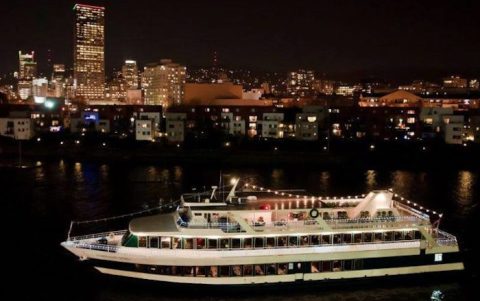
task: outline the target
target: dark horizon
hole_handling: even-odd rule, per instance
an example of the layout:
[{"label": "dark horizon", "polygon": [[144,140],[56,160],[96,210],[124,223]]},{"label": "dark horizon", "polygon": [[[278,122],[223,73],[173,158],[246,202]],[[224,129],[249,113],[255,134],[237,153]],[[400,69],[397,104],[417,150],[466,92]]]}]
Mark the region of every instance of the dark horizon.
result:
[{"label": "dark horizon", "polygon": [[480,10],[480,3],[476,1],[383,1],[376,0],[356,1],[296,1],[290,6],[274,2],[232,1],[217,3],[213,1],[197,1],[153,2],[144,0],[130,1],[83,1],[22,0],[7,2],[0,7],[0,25],[3,30],[3,42],[0,46],[0,74],[6,74],[18,69],[18,51],[36,51],[40,72],[47,73],[47,51],[51,48],[53,62],[72,66],[73,23],[74,17],[72,9],[75,3],[106,6],[106,74],[110,75],[113,69],[119,69],[125,59],[136,59],[140,66],[164,58],[170,58],[189,67],[212,65],[213,52],[217,50],[220,65],[257,71],[273,71],[284,72],[301,68],[313,69],[328,78],[349,80],[373,77],[397,81],[419,79],[436,80],[452,74],[459,74],[468,77],[480,77],[480,19],[477,15]]}]

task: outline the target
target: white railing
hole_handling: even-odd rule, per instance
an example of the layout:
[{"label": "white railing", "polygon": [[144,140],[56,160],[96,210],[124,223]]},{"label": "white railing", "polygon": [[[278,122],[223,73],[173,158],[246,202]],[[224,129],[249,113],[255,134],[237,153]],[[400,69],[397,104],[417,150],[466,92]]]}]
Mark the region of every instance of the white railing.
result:
[{"label": "white railing", "polygon": [[346,219],[326,219],[325,221],[331,228],[336,229],[361,229],[392,228],[404,226],[419,226],[428,224],[428,222],[422,219],[415,216],[394,216],[390,217],[380,217],[368,218]]},{"label": "white railing", "polygon": [[405,248],[420,247],[420,240],[415,239],[413,240],[391,241],[377,241],[357,243],[326,244],[316,245],[277,246],[273,247],[249,248],[219,248],[211,249],[207,248],[199,249],[169,249],[147,248],[141,248],[99,244],[77,243],[73,243],[72,246],[76,248],[87,249],[97,251],[103,251],[113,253],[119,252],[129,254],[139,254],[140,251],[144,255],[158,256],[158,251],[164,250],[167,251],[174,251],[181,250],[187,252],[194,252],[192,255],[199,255],[195,252],[203,251],[210,253],[217,251],[243,251],[252,252],[264,250],[284,250],[287,252],[291,252],[285,250],[292,250],[316,248],[326,248],[324,249],[335,247],[351,247],[357,249],[363,246],[368,249],[373,249],[375,245],[382,246],[381,249],[386,248],[389,244],[400,246]]},{"label": "white railing", "polygon": [[[410,226],[414,227],[415,226],[427,225],[429,222],[415,216],[392,216],[390,217],[358,218],[354,219],[340,219],[336,218],[328,219],[324,219],[328,226],[334,229],[365,229],[390,228]],[[308,219],[300,221],[290,221],[282,220],[269,223],[251,223],[250,226],[257,231],[262,231],[266,229],[289,229],[314,227],[319,225],[318,221],[313,219]]]},{"label": "white railing", "polygon": [[424,220],[429,220],[429,216],[426,214],[407,205],[401,203],[397,201],[394,201],[394,203],[395,207],[399,208],[415,216]]},{"label": "white railing", "polygon": [[122,247],[116,245],[100,244],[96,244],[80,243],[76,243],[73,245],[77,248],[87,249],[100,251],[111,252],[113,253],[118,251],[117,250]]},{"label": "white railing", "polygon": [[305,219],[307,220],[297,221],[288,221],[284,220],[276,221],[269,223],[264,223],[258,222],[248,224],[256,231],[262,231],[266,229],[283,229],[304,228],[309,226],[313,226],[318,225],[318,221],[311,219]]},{"label": "white railing", "polygon": [[455,236],[448,233],[444,231],[440,230],[436,230],[433,234],[433,238],[435,241],[437,245],[444,246],[454,246],[459,245]]},{"label": "white railing", "polygon": [[123,235],[128,231],[126,230],[120,230],[118,231],[114,231],[97,233],[88,235],[78,236],[74,236],[69,238],[69,241],[76,241],[92,239],[105,237],[105,238],[112,235],[112,234],[115,236],[119,235]]},{"label": "white railing", "polygon": [[230,233],[233,232],[243,232],[239,223],[221,223],[213,222],[209,223],[187,222],[180,222],[179,224],[181,227],[195,229],[220,229],[224,232]]}]

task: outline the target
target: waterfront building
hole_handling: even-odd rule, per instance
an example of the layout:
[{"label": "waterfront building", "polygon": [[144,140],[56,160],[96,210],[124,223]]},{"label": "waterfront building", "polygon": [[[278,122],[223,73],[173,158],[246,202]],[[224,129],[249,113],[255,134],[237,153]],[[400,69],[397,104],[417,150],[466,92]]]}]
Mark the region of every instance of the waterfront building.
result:
[{"label": "waterfront building", "polygon": [[267,113],[263,113],[263,119],[259,122],[261,126],[261,136],[264,138],[273,138],[277,139],[280,138],[284,138],[283,122],[284,118],[284,113],[280,112],[269,112]]},{"label": "waterfront building", "polygon": [[7,118],[0,118],[0,135],[9,137],[13,138],[17,140],[29,140],[33,138],[35,134],[34,129],[33,121],[29,118],[21,118],[9,117]]},{"label": "waterfront building", "polygon": [[137,119],[135,122],[135,139],[138,141],[153,141],[155,137],[154,123],[153,120],[149,119]]},{"label": "waterfront building", "polygon": [[319,133],[318,126],[318,117],[316,113],[298,113],[296,116],[295,131],[295,135],[296,139],[300,140],[313,141],[318,140]]},{"label": "waterfront building", "polygon": [[442,115],[442,132],[444,136],[444,140],[446,144],[454,144],[461,145],[464,139],[463,135],[464,127],[464,115]]},{"label": "waterfront building", "polygon": [[173,143],[182,143],[185,139],[185,133],[186,113],[181,113],[167,112],[165,116],[166,125],[165,132],[168,142]]}]

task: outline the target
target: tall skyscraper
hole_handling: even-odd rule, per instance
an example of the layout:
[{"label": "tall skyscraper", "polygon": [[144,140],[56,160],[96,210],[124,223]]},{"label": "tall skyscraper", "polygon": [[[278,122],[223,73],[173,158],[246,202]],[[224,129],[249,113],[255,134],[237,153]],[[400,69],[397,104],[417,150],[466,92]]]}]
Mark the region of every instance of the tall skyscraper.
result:
[{"label": "tall skyscraper", "polygon": [[53,67],[52,80],[52,84],[54,91],[54,96],[57,97],[64,97],[65,95],[65,65],[63,64],[54,64]]},{"label": "tall skyscraper", "polygon": [[126,60],[123,66],[122,67],[122,75],[125,81],[126,81],[127,87],[129,89],[137,89],[138,87],[138,69],[136,61],[132,60]]},{"label": "tall skyscraper", "polygon": [[105,94],[105,58],[104,54],[105,36],[104,26],[105,24],[105,7],[100,7],[81,4],[76,4],[74,7],[76,17],[74,35],[74,82],[77,98],[87,101],[104,100]]},{"label": "tall skyscraper", "polygon": [[19,51],[19,79],[27,80],[31,80],[36,76],[37,70],[37,64],[34,59],[34,50],[30,53],[22,53],[22,51]]},{"label": "tall skyscraper", "polygon": [[19,61],[18,84],[18,93],[21,100],[27,100],[32,94],[32,80],[36,77],[37,73],[37,64],[34,59],[34,50],[30,53],[22,53],[22,51],[19,51]]},{"label": "tall skyscraper", "polygon": [[144,70],[142,81],[142,88],[144,88],[145,94],[145,104],[150,105],[161,105],[165,107],[182,104],[184,97],[184,89],[186,77],[186,67],[173,63],[171,60],[165,59],[159,63],[147,65]]}]

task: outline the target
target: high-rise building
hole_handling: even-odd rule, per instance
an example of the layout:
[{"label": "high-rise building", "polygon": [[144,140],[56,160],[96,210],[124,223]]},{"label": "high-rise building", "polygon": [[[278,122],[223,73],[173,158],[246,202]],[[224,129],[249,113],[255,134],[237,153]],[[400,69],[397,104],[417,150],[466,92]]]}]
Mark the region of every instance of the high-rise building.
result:
[{"label": "high-rise building", "polygon": [[105,21],[105,7],[100,7],[81,4],[76,4],[74,7],[76,17],[74,35],[74,84],[77,98],[87,101],[103,100],[105,95],[105,59],[104,55],[105,35],[104,29]]},{"label": "high-rise building", "polygon": [[132,60],[126,60],[123,66],[122,67],[122,75],[125,81],[126,81],[127,87],[129,89],[137,89],[138,87],[138,69],[136,61]]},{"label": "high-rise building", "polygon": [[288,72],[287,91],[291,96],[298,96],[302,97],[306,96],[310,96],[314,94],[314,84],[315,78],[314,71],[310,70],[305,70],[301,69],[294,72]]},{"label": "high-rise building", "polygon": [[64,97],[65,95],[65,65],[61,64],[54,64],[53,66],[52,81],[53,95],[56,97]]},{"label": "high-rise building", "polygon": [[32,80],[36,77],[37,73],[37,64],[34,59],[34,51],[27,53],[22,53],[22,51],[19,51],[19,63],[18,82],[17,91],[19,95],[21,100],[27,100],[32,94]]},{"label": "high-rise building", "polygon": [[117,101],[124,102],[126,99],[127,89],[127,85],[125,80],[121,72],[116,72],[111,80],[107,83],[106,94],[106,99],[112,101]]},{"label": "high-rise building", "polygon": [[48,92],[48,79],[46,78],[34,78],[32,82],[32,87],[34,99],[35,104],[36,103],[44,103],[46,99]]},{"label": "high-rise building", "polygon": [[31,80],[36,76],[37,70],[37,64],[34,59],[34,50],[30,53],[22,53],[22,51],[19,51],[19,79],[27,80]]},{"label": "high-rise building", "polygon": [[165,107],[182,104],[184,97],[184,88],[186,77],[186,67],[174,63],[170,60],[165,59],[158,63],[150,64],[145,67],[142,77],[142,87],[145,93],[145,99],[144,103],[147,105],[161,105]]},{"label": "high-rise building", "polygon": [[19,79],[17,89],[18,94],[21,100],[25,101],[26,100],[32,95],[32,81],[30,80],[23,80]]}]

